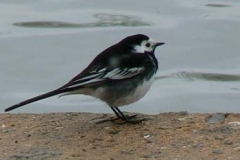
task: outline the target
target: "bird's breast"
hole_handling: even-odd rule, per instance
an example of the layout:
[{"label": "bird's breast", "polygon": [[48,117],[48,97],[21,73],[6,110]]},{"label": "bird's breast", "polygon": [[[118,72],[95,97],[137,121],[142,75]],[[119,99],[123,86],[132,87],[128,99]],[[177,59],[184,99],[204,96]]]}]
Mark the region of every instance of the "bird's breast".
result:
[{"label": "bird's breast", "polygon": [[142,84],[138,85],[135,89],[135,90],[132,91],[132,94],[131,92],[127,98],[126,96],[126,103],[128,104],[133,103],[139,100],[145,96],[145,95],[149,90],[150,89],[155,78],[155,74],[153,75],[152,75],[150,79],[147,79],[143,80]]}]

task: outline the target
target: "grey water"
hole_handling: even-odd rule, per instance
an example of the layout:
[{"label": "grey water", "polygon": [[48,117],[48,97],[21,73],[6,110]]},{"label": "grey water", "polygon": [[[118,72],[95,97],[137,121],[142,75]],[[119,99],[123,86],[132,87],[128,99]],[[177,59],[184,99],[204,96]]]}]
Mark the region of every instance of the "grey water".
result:
[{"label": "grey water", "polygon": [[[121,109],[127,111],[154,114],[173,111],[204,112],[240,112],[240,94],[240,31],[240,2],[233,0],[225,2],[224,1],[204,0],[200,1],[196,0],[164,0],[160,1],[154,0],[150,1],[138,1],[137,6],[135,0],[124,0],[118,1],[104,0],[100,3],[96,0],[89,1],[65,0],[59,1],[55,0],[49,1],[45,0],[35,1],[20,0],[18,1],[0,1],[0,65],[1,71],[0,86],[1,90],[0,103],[0,113],[3,113],[5,108],[21,101],[54,89],[64,84],[86,67],[98,53],[127,36],[138,33],[146,34],[156,41],[161,41],[167,43],[156,50],[156,56],[159,62],[159,70],[155,81],[151,89],[144,98],[137,102]],[[105,113],[111,112],[107,105],[94,98],[82,95],[75,95],[61,98],[57,96],[31,104],[13,111],[13,113],[25,112],[30,113],[65,112],[82,112]]]}]

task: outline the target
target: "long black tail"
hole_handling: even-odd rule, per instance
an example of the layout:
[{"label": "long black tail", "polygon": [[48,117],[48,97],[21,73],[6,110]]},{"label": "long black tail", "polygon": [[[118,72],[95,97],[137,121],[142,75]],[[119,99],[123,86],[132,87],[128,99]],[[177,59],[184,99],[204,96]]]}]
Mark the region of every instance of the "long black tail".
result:
[{"label": "long black tail", "polygon": [[60,94],[64,92],[65,92],[65,91],[58,89],[51,91],[41,95],[28,99],[12,106],[5,109],[5,112],[7,112],[20,107],[26,105],[30,103],[32,103],[36,101],[37,101],[53,96]]}]

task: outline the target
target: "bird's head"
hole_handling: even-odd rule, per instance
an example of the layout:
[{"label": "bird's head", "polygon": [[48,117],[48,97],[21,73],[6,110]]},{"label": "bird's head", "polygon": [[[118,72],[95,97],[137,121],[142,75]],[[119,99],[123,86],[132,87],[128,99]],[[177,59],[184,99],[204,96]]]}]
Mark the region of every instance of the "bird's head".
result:
[{"label": "bird's head", "polygon": [[135,53],[153,53],[155,51],[156,47],[162,45],[166,43],[160,42],[156,42],[152,39],[145,35],[141,34],[137,34],[135,35],[129,36],[125,38],[121,41],[119,43],[120,46],[125,48],[128,51]]}]

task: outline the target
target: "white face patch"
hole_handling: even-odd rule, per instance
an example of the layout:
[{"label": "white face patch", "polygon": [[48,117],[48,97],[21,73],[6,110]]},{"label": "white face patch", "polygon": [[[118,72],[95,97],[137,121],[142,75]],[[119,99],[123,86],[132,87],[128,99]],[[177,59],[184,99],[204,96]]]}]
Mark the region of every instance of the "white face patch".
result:
[{"label": "white face patch", "polygon": [[155,44],[154,40],[150,38],[151,39],[142,41],[140,45],[136,45],[132,48],[134,48],[133,52],[135,53],[139,53],[152,52],[154,49]]}]

